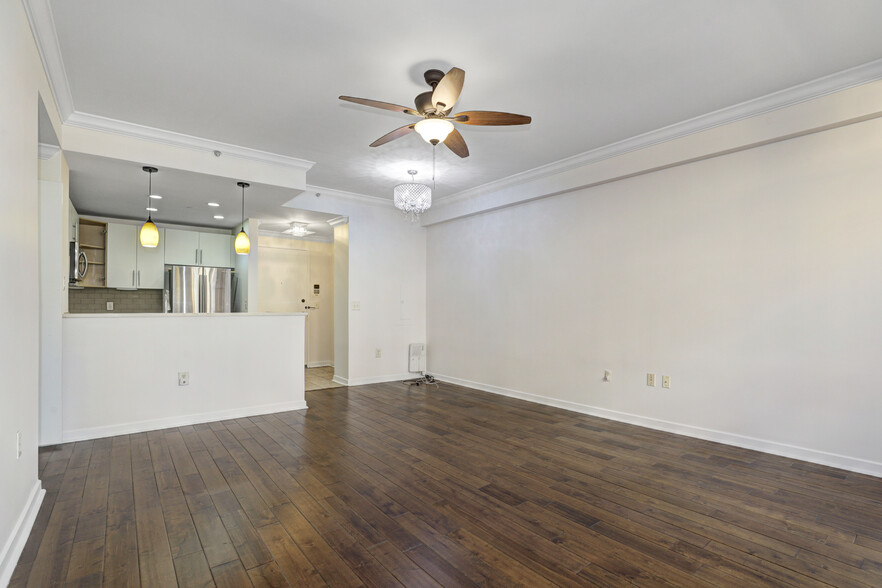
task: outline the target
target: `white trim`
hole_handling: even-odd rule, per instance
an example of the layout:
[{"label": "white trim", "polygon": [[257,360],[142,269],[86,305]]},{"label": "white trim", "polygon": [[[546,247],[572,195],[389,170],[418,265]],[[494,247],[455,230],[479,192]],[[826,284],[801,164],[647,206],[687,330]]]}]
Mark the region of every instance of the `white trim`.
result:
[{"label": "white trim", "polygon": [[882,58],[855,67],[763,96],[600,147],[592,150],[437,199],[437,205],[446,205],[553,175],[658,144],[811,100],[856,86],[882,79]]},{"label": "white trim", "polygon": [[335,366],[334,365],[333,361],[319,361],[315,362],[308,362],[306,366],[308,368],[331,367]]},{"label": "white trim", "polygon": [[346,224],[349,222],[349,218],[346,216],[338,216],[327,221],[327,223],[333,227],[339,225]]},{"label": "white trim", "polygon": [[48,0],[23,0],[23,4],[40,57],[54,98],[62,120],[66,119],[74,110],[73,100],[68,79],[62,57],[50,4]]},{"label": "white trim", "polygon": [[[307,193],[311,192],[320,194],[319,198],[326,196],[338,197],[344,199],[353,200],[384,207],[393,207],[393,202],[391,197],[387,198],[364,194],[340,190],[308,184],[304,192],[300,194],[295,198],[302,196]],[[299,207],[292,200],[282,205],[295,208]]]},{"label": "white trim", "polygon": [[438,374],[433,374],[438,380],[487,392],[563,409],[648,428],[781,456],[805,461],[882,478],[882,463],[741,435],[636,415],[548,397]]},{"label": "white trim", "polygon": [[387,375],[357,378],[349,378],[348,383],[343,385],[352,386],[357,386],[380,383],[393,382],[400,382],[414,377],[414,374],[408,373],[401,373],[399,374],[391,374]]},{"label": "white trim", "polygon": [[11,578],[20,556],[24,548],[46,492],[38,479],[34,485],[28,498],[0,554],[0,586],[7,586]]},{"label": "white trim", "polygon": [[349,386],[349,382],[347,378],[340,376],[335,375],[332,379],[333,382],[339,384],[343,386]]},{"label": "white trim", "polygon": [[320,235],[312,236],[313,235],[301,236],[296,236],[287,232],[280,232],[268,230],[262,230],[258,229],[258,235],[267,237],[288,239],[291,240],[316,242],[329,243],[333,243],[333,238]]},{"label": "white trim", "polygon": [[48,160],[56,154],[61,150],[58,146],[50,144],[44,143],[38,143],[38,155],[39,159],[44,160]]},{"label": "white trim", "polygon": [[142,125],[86,113],[73,111],[63,123],[69,126],[119,135],[192,150],[209,152],[220,151],[222,157],[232,157],[259,162],[271,165],[293,168],[307,172],[315,163],[311,161],[235,145]]},{"label": "white trim", "polygon": [[195,424],[248,417],[280,412],[307,409],[307,404],[302,401],[291,401],[287,402],[233,409],[141,421],[105,426],[63,431],[62,436],[63,443],[101,438],[119,435],[136,433]]}]

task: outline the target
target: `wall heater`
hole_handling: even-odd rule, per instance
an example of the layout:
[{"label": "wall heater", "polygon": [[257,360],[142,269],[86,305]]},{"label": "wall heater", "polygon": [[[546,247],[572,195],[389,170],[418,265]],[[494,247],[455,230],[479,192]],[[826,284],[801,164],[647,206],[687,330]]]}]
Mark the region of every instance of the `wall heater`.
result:
[{"label": "wall heater", "polygon": [[408,371],[412,373],[424,373],[426,369],[426,347],[424,343],[411,343],[409,346],[409,366]]}]

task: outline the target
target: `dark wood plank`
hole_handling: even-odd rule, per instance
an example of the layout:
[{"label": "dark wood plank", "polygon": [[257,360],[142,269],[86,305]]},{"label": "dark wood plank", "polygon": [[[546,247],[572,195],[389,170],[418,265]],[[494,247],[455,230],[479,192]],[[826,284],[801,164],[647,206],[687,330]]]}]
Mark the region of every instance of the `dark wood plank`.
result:
[{"label": "dark wood plank", "polygon": [[308,411],[292,411],[41,448],[37,467],[47,494],[12,578],[12,586],[375,586],[593,586],[877,586],[882,578],[882,479],[587,416],[442,383],[438,390],[388,383],[307,393]]},{"label": "dark wood plank", "polygon": [[213,577],[203,553],[201,551],[175,558],[174,563],[178,585],[183,588],[206,588],[216,586]]}]

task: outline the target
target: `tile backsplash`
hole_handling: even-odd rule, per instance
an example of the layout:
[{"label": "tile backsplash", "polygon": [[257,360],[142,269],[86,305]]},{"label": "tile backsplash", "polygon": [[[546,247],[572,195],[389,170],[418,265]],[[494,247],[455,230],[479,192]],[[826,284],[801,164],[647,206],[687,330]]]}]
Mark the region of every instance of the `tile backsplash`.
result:
[{"label": "tile backsplash", "polygon": [[[158,313],[162,312],[163,291],[151,289],[129,290],[131,291],[103,288],[69,289],[69,313]],[[112,311],[106,310],[106,302],[114,302],[114,307]]]}]

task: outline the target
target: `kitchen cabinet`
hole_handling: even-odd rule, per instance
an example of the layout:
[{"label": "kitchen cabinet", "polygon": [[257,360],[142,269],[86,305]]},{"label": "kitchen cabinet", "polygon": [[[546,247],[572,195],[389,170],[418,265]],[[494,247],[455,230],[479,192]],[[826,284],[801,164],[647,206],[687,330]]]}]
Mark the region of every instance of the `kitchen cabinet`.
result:
[{"label": "kitchen cabinet", "polygon": [[105,261],[107,224],[103,222],[79,218],[77,232],[79,240],[79,248],[86,256],[88,264],[85,274],[81,283],[82,287],[105,287]]},{"label": "kitchen cabinet", "polygon": [[154,248],[141,247],[139,240],[139,226],[119,223],[108,223],[107,230],[106,281],[108,288],[120,288],[162,289],[164,280],[165,247],[163,229],[160,229],[160,241],[158,246]]},{"label": "kitchen cabinet", "polygon": [[193,265],[213,267],[232,267],[231,258],[231,244],[232,236],[228,234],[213,233],[172,229],[166,229],[165,263],[172,265]]}]

